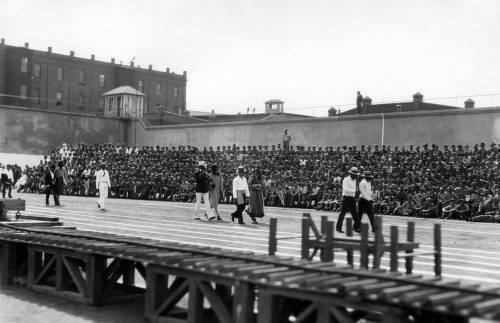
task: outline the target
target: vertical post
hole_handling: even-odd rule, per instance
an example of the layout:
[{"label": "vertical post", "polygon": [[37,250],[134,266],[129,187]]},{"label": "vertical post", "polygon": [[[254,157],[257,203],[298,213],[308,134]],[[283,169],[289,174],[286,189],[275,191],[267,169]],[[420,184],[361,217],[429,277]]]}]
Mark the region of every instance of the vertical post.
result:
[{"label": "vertical post", "polygon": [[98,304],[104,302],[103,298],[103,294],[105,283],[105,279],[104,274],[106,266],[106,256],[91,255],[90,259],[86,265],[87,266],[85,270],[88,276],[89,292],[91,301],[93,305]]},{"label": "vertical post", "polygon": [[[415,223],[413,222],[408,222],[407,233],[407,242],[409,242],[413,243],[415,238]],[[412,274],[413,266],[413,261],[414,257],[412,256],[407,256],[405,259],[406,274]],[[413,249],[405,251],[407,254],[413,252]]]},{"label": "vertical post", "polygon": [[328,216],[326,215],[322,215],[321,218],[321,225],[320,230],[321,234],[325,234],[326,230],[327,220],[328,222]]},{"label": "vertical post", "polygon": [[123,285],[126,286],[134,286],[135,284],[135,265],[133,261],[123,260],[121,263],[121,268],[123,275]]},{"label": "vertical post", "polygon": [[391,232],[390,253],[390,271],[393,272],[397,272],[398,270],[398,227],[396,226],[391,226]]},{"label": "vertical post", "polygon": [[56,269],[55,273],[56,285],[56,290],[59,291],[67,290],[70,284],[70,275],[68,270],[65,265],[63,260],[64,256],[61,252],[57,251],[54,255],[55,258],[56,256]]},{"label": "vertical post", "polygon": [[302,219],[302,235],[301,258],[304,259],[309,259],[309,220],[305,215]]},{"label": "vertical post", "polygon": [[[352,237],[353,235],[353,219],[351,218],[347,218],[346,221],[346,236],[348,237]],[[348,265],[353,266],[353,252],[352,248],[347,248],[347,261]]]},{"label": "vertical post", "polygon": [[373,257],[373,270],[379,270],[380,268],[381,259],[383,251],[383,247],[382,224],[382,217],[380,216],[376,216],[375,218],[375,222],[376,226],[375,230],[374,252]]},{"label": "vertical post", "polygon": [[442,272],[442,265],[441,244],[441,225],[437,223],[434,226],[434,261],[435,262],[434,267],[435,275],[437,276],[441,276]]},{"label": "vertical post", "polygon": [[321,251],[320,255],[321,259],[321,261],[326,262],[330,262],[334,260],[334,253],[333,249],[334,245],[334,238],[333,234],[334,230],[334,225],[333,221],[328,221],[323,225],[322,226],[324,230],[323,234],[325,237],[324,247]]},{"label": "vertical post", "polygon": [[270,256],[274,256],[277,250],[277,241],[276,237],[277,231],[277,218],[273,217],[271,217],[270,222],[269,234],[268,251],[268,255]]},{"label": "vertical post", "polygon": [[15,268],[15,262],[16,254],[14,244],[9,242],[3,242],[0,246],[1,247],[0,252],[0,287],[11,284],[13,279]]},{"label": "vertical post", "polygon": [[269,292],[265,291],[259,291],[258,298],[258,318],[257,323],[272,323],[281,322],[280,318],[280,314],[283,314],[280,309],[278,296],[273,295]]},{"label": "vertical post", "polygon": [[254,323],[255,321],[254,315],[255,291],[255,285],[245,282],[241,282],[237,281],[235,287],[234,295],[233,300],[233,314],[234,322],[243,323]]},{"label": "vertical post", "polygon": [[369,260],[368,253],[368,238],[369,230],[368,223],[363,223],[361,229],[361,236],[360,257],[360,267],[364,269],[368,269],[368,264]]},{"label": "vertical post", "polygon": [[148,266],[146,269],[146,284],[145,307],[145,316],[152,321],[156,310],[164,300],[167,296],[168,286],[168,276],[161,273],[156,272],[152,267]]},{"label": "vertical post", "polygon": [[203,312],[203,295],[198,285],[198,280],[190,277],[189,286],[188,311],[187,323],[201,323],[204,321]]}]

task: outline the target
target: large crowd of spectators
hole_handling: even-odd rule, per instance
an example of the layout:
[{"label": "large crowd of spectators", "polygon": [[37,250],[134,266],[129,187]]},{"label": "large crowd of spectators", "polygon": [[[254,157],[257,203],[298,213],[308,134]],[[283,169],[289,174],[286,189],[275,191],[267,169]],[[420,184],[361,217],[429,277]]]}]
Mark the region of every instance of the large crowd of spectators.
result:
[{"label": "large crowd of spectators", "polygon": [[104,163],[111,176],[110,198],[140,199],[191,202],[195,199],[193,174],[198,161],[204,160],[208,165],[216,164],[224,177],[224,192],[221,196],[221,203],[232,203],[231,179],[235,176],[237,167],[243,165],[249,173],[253,168],[259,167],[265,179],[266,186],[264,196],[266,206],[312,208],[330,211],[339,211],[342,189],[341,184],[350,167],[357,166],[361,172],[369,170],[374,174],[375,213],[409,216],[489,221],[500,222],[500,195],[499,176],[500,146],[480,144],[472,146],[455,145],[439,147],[432,145],[401,147],[380,146],[324,147],[291,147],[286,152],[279,146],[227,146],[198,149],[194,147],[145,147],[141,148],[111,144],[93,145],[81,144],[58,147],[37,166],[22,170],[16,166],[14,171],[18,191],[39,192],[44,190],[43,173],[48,164],[63,161],[67,172],[66,195],[97,196],[94,173],[100,163]]}]

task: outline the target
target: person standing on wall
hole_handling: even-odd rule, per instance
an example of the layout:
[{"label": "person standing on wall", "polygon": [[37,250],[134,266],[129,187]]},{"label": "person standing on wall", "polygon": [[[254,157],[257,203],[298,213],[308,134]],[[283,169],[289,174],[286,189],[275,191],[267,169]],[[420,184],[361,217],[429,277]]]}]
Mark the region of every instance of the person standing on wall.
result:
[{"label": "person standing on wall", "polygon": [[247,180],[244,176],[244,166],[239,166],[237,171],[238,175],[234,178],[232,183],[233,195],[233,200],[236,205],[236,211],[231,214],[232,222],[234,222],[234,219],[237,218],[239,224],[245,224],[242,217],[242,213],[245,209],[246,201],[250,194]]},{"label": "person standing on wall", "polygon": [[195,209],[194,219],[200,220],[198,213],[203,199],[203,201],[205,208],[205,214],[208,220],[212,220],[216,219],[210,207],[209,200],[209,176],[206,170],[206,163],[203,161],[199,161],[198,165],[198,169],[196,171],[194,175],[196,184],[195,187],[196,200]]},{"label": "person standing on wall", "polygon": [[356,103],[357,113],[360,114],[362,113],[362,104],[363,98],[360,92],[361,91],[357,91]]},{"label": "person standing on wall", "polygon": [[99,195],[99,200],[97,201],[97,205],[101,210],[105,210],[106,208],[106,201],[108,197],[108,192],[111,185],[110,177],[109,176],[109,172],[105,170],[105,166],[102,162],[99,166],[99,170],[97,171],[95,176],[96,178],[96,188],[98,189]]},{"label": "person standing on wall", "polygon": [[287,129],[285,128],[283,131],[282,139],[283,147],[283,151],[286,153],[288,153],[290,148],[290,144],[291,138],[290,134],[289,134]]},{"label": "person standing on wall", "polygon": [[355,195],[356,191],[356,180],[359,173],[358,169],[356,167],[352,167],[349,172],[349,176],[347,176],[343,179],[342,186],[342,194],[341,211],[337,220],[336,229],[337,232],[344,233],[343,229],[342,231],[344,217],[346,212],[349,211],[354,222],[353,230],[357,232],[360,230],[360,223],[359,219],[357,215]]},{"label": "person standing on wall", "polygon": [[365,171],[363,180],[359,183],[360,196],[358,203],[358,215],[359,221],[361,224],[362,217],[364,212],[366,212],[368,216],[372,230],[372,232],[376,232],[376,227],[375,223],[373,207],[373,196],[371,183],[373,180],[373,176],[371,171]]}]

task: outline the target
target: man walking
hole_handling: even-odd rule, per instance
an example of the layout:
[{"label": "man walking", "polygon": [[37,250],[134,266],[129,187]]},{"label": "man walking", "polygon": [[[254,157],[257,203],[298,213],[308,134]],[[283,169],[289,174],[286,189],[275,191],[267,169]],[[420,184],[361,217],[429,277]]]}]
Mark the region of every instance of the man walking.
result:
[{"label": "man walking", "polygon": [[203,160],[198,163],[198,168],[195,174],[195,178],[196,184],[195,189],[196,199],[194,219],[201,220],[198,214],[203,198],[203,202],[205,207],[205,214],[208,220],[212,220],[216,219],[215,215],[210,207],[209,200],[209,176],[206,170],[206,164]]},{"label": "man walking", "polygon": [[99,169],[96,173],[96,188],[98,189],[99,195],[99,200],[97,201],[97,205],[101,210],[105,210],[106,207],[105,204],[108,197],[108,191],[111,185],[111,184],[109,176],[109,172],[105,170],[105,166],[102,162],[99,167]]},{"label": "man walking", "polygon": [[358,213],[359,223],[361,224],[362,217],[364,212],[366,212],[368,216],[372,230],[372,232],[376,232],[376,227],[374,219],[373,202],[373,196],[371,184],[373,177],[372,173],[369,171],[365,171],[363,181],[362,179],[359,185],[360,197],[358,204]]},{"label": "man walking", "polygon": [[355,199],[356,187],[356,180],[359,173],[358,169],[356,167],[352,167],[349,172],[349,176],[347,176],[343,179],[342,188],[342,194],[341,211],[337,220],[336,229],[337,232],[344,233],[342,229],[345,215],[346,212],[349,211],[354,222],[354,231],[359,232],[360,230],[360,222],[356,210],[356,203]]},{"label": "man walking", "polygon": [[237,171],[238,175],[234,178],[232,183],[233,187],[233,199],[237,207],[235,212],[231,214],[232,222],[234,222],[234,219],[237,218],[239,224],[245,224],[242,217],[242,213],[245,209],[246,201],[247,197],[249,197],[249,189],[247,180],[244,176],[244,166],[239,166]]}]

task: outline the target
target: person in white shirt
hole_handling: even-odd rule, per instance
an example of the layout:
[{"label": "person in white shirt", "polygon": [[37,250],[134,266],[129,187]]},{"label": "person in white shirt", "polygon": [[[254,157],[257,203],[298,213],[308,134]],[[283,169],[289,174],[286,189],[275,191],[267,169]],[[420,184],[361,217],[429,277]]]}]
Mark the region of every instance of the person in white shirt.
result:
[{"label": "person in white shirt", "polygon": [[234,222],[234,219],[237,218],[239,224],[245,224],[243,221],[242,213],[245,209],[246,203],[246,199],[250,196],[249,189],[247,179],[243,176],[244,172],[244,167],[239,165],[238,170],[238,175],[234,178],[232,184],[233,192],[233,200],[236,204],[237,208],[235,212],[231,214],[232,222]]},{"label": "person in white shirt", "polygon": [[14,183],[13,173],[8,164],[6,169],[3,165],[0,173],[2,188],[2,198],[5,198],[6,192],[8,189],[8,197],[12,199],[12,187]]},{"label": "person in white shirt", "polygon": [[98,171],[97,171],[95,175],[96,177],[96,187],[99,191],[99,199],[97,202],[98,207],[104,210],[105,208],[106,199],[108,198],[108,191],[111,184],[109,176],[109,172],[105,170],[105,168],[104,164],[101,164]]},{"label": "person in white shirt", "polygon": [[356,180],[359,174],[357,167],[352,167],[349,172],[349,176],[344,178],[342,184],[342,194],[341,211],[337,220],[336,227],[336,232],[344,233],[344,231],[342,230],[345,214],[348,210],[350,212],[354,222],[353,230],[360,233],[360,224],[359,217],[357,216],[355,195],[356,191]]},{"label": "person in white shirt", "polygon": [[358,203],[358,213],[359,221],[360,223],[364,212],[366,212],[369,218],[370,223],[373,233],[376,229],[374,218],[373,203],[373,196],[371,183],[373,179],[373,174],[369,171],[365,171],[363,174],[363,180],[359,183],[360,196]]}]

